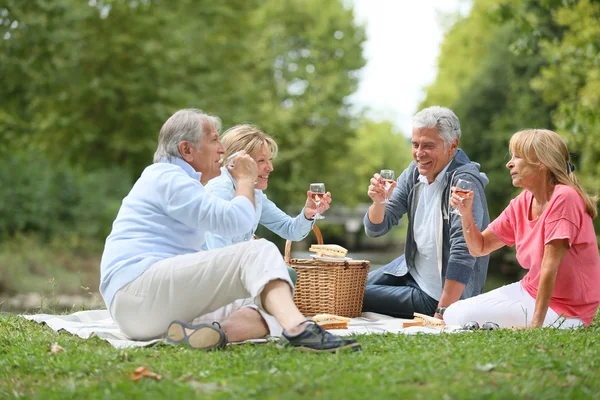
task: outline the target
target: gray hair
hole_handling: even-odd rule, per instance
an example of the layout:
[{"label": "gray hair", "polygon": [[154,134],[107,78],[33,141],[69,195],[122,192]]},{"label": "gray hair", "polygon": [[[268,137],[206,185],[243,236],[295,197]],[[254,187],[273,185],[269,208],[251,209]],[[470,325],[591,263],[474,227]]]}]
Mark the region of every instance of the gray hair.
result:
[{"label": "gray hair", "polygon": [[438,106],[432,106],[419,111],[413,118],[413,128],[437,128],[439,137],[444,141],[444,146],[445,148],[461,137],[460,121],[453,111],[447,108]]},{"label": "gray hair", "polygon": [[160,131],[157,148],[153,160],[155,164],[165,157],[170,160],[173,157],[180,157],[178,146],[181,141],[189,141],[199,148],[204,131],[203,122],[208,122],[213,125],[216,130],[220,132],[221,126],[221,120],[217,117],[209,115],[198,109],[191,108],[187,109],[181,109],[171,116],[163,125]]}]

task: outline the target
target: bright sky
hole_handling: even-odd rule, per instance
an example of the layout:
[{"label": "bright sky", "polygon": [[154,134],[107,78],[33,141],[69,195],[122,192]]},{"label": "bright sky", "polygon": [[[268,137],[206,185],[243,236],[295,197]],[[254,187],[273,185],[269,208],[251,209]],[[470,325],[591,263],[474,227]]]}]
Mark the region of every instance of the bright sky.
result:
[{"label": "bright sky", "polygon": [[423,89],[436,78],[436,62],[444,31],[444,14],[454,13],[460,10],[463,14],[468,11],[470,2],[466,0],[349,0],[354,6],[357,22],[366,23],[367,41],[364,48],[364,55],[368,63],[361,72],[361,79],[358,91],[351,99],[357,106],[367,106],[371,111],[368,116],[377,120],[386,119],[394,121],[406,136],[411,134],[411,119],[424,95]]}]

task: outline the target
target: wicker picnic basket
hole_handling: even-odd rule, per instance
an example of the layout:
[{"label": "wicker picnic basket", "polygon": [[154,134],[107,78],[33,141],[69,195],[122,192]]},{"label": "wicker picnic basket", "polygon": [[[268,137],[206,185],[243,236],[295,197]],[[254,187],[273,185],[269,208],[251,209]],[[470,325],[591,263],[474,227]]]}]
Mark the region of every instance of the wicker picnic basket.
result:
[{"label": "wicker picnic basket", "polygon": [[[292,241],[287,240],[284,257],[286,264],[293,268],[298,274],[295,290],[294,302],[302,313],[306,316],[313,316],[317,314],[326,313],[349,317],[356,317],[361,315],[364,294],[370,262],[366,260],[334,261],[325,261],[309,259],[290,258]],[[322,234],[316,224],[312,227],[319,244],[323,244]]]}]

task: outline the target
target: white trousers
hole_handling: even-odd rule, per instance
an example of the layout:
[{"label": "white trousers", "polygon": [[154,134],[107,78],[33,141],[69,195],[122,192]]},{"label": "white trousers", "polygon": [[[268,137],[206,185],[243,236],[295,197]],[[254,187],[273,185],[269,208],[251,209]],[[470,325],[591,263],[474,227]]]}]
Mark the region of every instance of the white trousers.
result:
[{"label": "white trousers", "polygon": [[[471,321],[477,321],[480,326],[486,322],[495,322],[502,328],[510,328],[514,326],[527,326],[531,321],[535,308],[535,300],[522,286],[520,282],[516,282],[468,299],[458,301],[447,308],[444,314],[444,321],[449,325],[463,325]],[[583,322],[577,318],[567,318],[558,314],[549,307],[543,325],[543,327],[570,328],[582,326]]]},{"label": "white trousers", "polygon": [[[267,283],[273,280],[281,279],[289,283],[292,293],[293,286],[280,252],[273,243],[261,239],[236,244],[223,248],[178,256],[162,260],[154,264],[139,277],[118,291],[113,300],[110,311],[113,318],[123,333],[135,340],[147,340],[163,336],[172,321],[196,322],[209,313],[215,314],[208,322],[215,321],[214,316],[223,319],[239,308],[248,306],[259,309],[263,316],[267,315],[262,308],[259,296]],[[270,325],[277,322],[271,317],[267,322],[269,328],[278,329]]]}]

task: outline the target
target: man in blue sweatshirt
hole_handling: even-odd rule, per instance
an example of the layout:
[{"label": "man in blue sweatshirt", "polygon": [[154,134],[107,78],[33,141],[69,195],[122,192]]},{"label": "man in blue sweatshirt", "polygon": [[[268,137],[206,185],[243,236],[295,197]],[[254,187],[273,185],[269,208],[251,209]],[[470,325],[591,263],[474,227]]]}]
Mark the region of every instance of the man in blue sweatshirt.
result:
[{"label": "man in blue sweatshirt", "polygon": [[459,120],[451,110],[436,105],[422,110],[413,117],[412,152],[414,160],[388,190],[393,190],[389,204],[383,204],[385,190],[384,183],[379,174],[375,174],[370,183],[368,194],[373,202],[363,220],[367,236],[376,237],[386,234],[407,213],[408,225],[404,254],[384,267],[369,273],[362,310],[376,312],[402,318],[413,318],[413,312],[442,317],[446,307],[460,299],[471,297],[481,293],[486,279],[489,256],[476,258],[469,254],[463,234],[460,216],[450,212],[449,203],[451,189],[459,179],[470,181],[477,200],[473,205],[473,214],[478,228],[484,229],[490,222],[484,188],[488,182],[487,176],[479,171],[479,164],[470,161],[464,151],[458,148],[461,132]]},{"label": "man in blue sweatshirt", "polygon": [[106,242],[102,258],[100,291],[113,318],[121,330],[132,339],[145,340],[163,336],[172,343],[184,343],[194,348],[205,350],[221,348],[227,343],[226,329],[227,321],[223,321],[223,330],[219,323],[189,324],[194,320],[240,299],[251,298],[261,310],[273,316],[284,329],[282,341],[287,345],[310,352],[335,352],[340,349],[360,350],[360,345],[354,340],[343,339],[327,332],[301,314],[293,302],[293,287],[282,257],[275,245],[265,240],[254,240],[211,251],[201,251],[207,231],[226,236],[238,236],[251,229],[254,223],[254,188],[258,173],[255,161],[244,153],[237,157],[229,171],[236,181],[236,194],[230,202],[205,193],[203,185],[220,174],[221,156],[224,152],[219,136],[220,120],[195,109],[185,109],[177,112],[166,121],[160,132],[153,164],[147,167],[124,200]]}]

